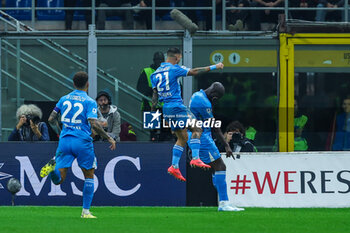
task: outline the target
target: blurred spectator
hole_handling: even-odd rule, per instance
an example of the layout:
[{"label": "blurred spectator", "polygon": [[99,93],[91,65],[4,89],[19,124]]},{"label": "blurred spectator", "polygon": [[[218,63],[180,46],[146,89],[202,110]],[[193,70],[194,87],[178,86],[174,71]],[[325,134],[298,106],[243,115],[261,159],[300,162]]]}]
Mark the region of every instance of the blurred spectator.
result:
[{"label": "blurred spectator", "polygon": [[[252,10],[251,13],[251,29],[249,30],[256,31],[260,31],[261,29],[261,22],[265,22],[277,24],[278,20],[278,14],[284,13],[282,12],[284,11],[274,10]],[[253,0],[252,4],[250,5],[253,7],[272,7],[270,8],[277,7],[284,7],[284,0]]]},{"label": "blurred spectator", "polygon": [[136,133],[135,132],[133,128],[128,122],[124,122],[121,126],[120,139],[120,141],[136,141],[137,139]]},{"label": "blurred spectator", "polygon": [[16,114],[18,121],[17,125],[9,136],[7,141],[48,141],[50,140],[47,126],[45,122],[41,122],[42,115],[42,111],[36,105],[31,104],[27,105],[23,105],[18,108]]},{"label": "blurred spectator", "polygon": [[[75,10],[66,10],[65,13],[65,29],[67,30],[71,30],[72,28],[72,24],[74,13]],[[87,30],[90,23],[91,25],[91,10],[83,10],[85,17],[86,24],[86,28]],[[76,7],[77,1],[79,0],[64,0],[64,7]],[[87,0],[82,0],[82,6],[80,7],[91,7],[91,1]]]},{"label": "blurred spectator", "polygon": [[[123,19],[122,24],[123,29],[128,30],[132,30],[134,29],[134,25],[133,14],[132,10],[98,10],[97,17],[97,29],[100,30],[104,30],[105,26],[106,18],[112,16],[119,16],[124,17],[124,21]],[[131,1],[132,0],[99,0],[98,5],[98,7],[130,7],[132,6]]]},{"label": "blurred spectator", "polygon": [[[310,21],[314,21],[315,17],[315,11],[313,10],[293,10],[295,11],[290,11],[291,16],[293,19],[297,19]],[[317,6],[317,0],[292,0],[289,2],[291,7],[309,8],[313,8]]]},{"label": "blurred spectator", "polygon": [[[143,69],[138,79],[137,86],[137,90],[144,95],[150,98],[152,98],[152,86],[150,77],[153,72],[159,67],[162,62],[164,62],[164,54],[161,52],[155,52],[153,56],[153,62],[150,66]],[[148,100],[144,99],[143,100],[141,108],[142,111],[150,111],[152,105],[151,101],[146,101]]]},{"label": "blurred spectator", "polygon": [[[100,91],[97,95],[96,100],[98,104],[98,119],[101,125],[110,137],[111,137],[116,141],[120,141],[120,139],[119,135],[121,131],[121,124],[120,115],[118,111],[117,110],[117,106],[113,105],[112,104],[111,97],[108,92],[104,91]],[[104,140],[97,135],[96,135],[94,139],[98,141]]]},{"label": "blurred spectator", "polygon": [[306,140],[303,136],[303,131],[308,120],[308,117],[300,113],[300,112],[298,109],[298,102],[299,101],[295,100],[294,105],[294,113],[295,117],[294,118],[294,151],[304,151],[308,150],[308,144]]},{"label": "blurred spectator", "polygon": [[344,112],[337,115],[336,120],[336,129],[335,136],[332,147],[332,150],[337,151],[345,151],[350,150],[350,95],[343,100],[342,107]]},{"label": "blurred spectator", "polygon": [[[255,152],[257,151],[255,147],[250,139],[246,138],[245,131],[245,130],[242,124],[238,121],[233,121],[227,126],[226,131],[224,135],[226,141],[230,146],[233,152]],[[224,146],[219,143],[218,144],[218,148],[220,152],[225,152],[225,150]]]},{"label": "blurred spectator", "polygon": [[[142,10],[139,12],[140,20],[145,22],[147,30],[152,29],[152,10]],[[170,1],[168,0],[153,0],[156,1],[155,4],[156,7],[170,7]],[[152,7],[152,0],[140,0],[139,6],[142,7]],[[164,10],[158,10],[160,11],[156,11],[156,16],[161,17],[162,17],[168,13],[170,11]]]},{"label": "blurred spectator", "polygon": [[[322,10],[320,9],[316,11],[316,16],[315,20],[318,21],[340,21],[341,19],[342,11],[336,10]],[[335,9],[333,8],[343,7],[344,5],[344,0],[319,0],[317,7],[320,8],[326,7]]]},{"label": "blurred spectator", "polygon": [[[228,30],[233,31],[241,31],[245,28],[247,20],[249,13],[249,11],[245,10],[230,10],[228,11],[227,12],[227,20]],[[230,0],[227,5],[229,7],[249,7],[251,3],[247,0]]]}]

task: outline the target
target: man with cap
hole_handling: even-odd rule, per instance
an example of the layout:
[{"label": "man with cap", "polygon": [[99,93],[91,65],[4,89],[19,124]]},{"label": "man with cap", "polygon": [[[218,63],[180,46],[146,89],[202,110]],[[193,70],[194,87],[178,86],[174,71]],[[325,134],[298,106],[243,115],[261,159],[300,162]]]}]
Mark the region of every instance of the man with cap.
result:
[{"label": "man with cap", "polygon": [[[119,112],[117,110],[117,106],[113,105],[112,104],[111,97],[109,93],[105,91],[100,91],[97,95],[96,99],[98,106],[98,119],[100,123],[100,124],[110,137],[111,137],[116,141],[120,141],[120,136],[119,138],[120,131],[120,127],[121,123],[120,116]],[[96,135],[95,140],[101,140],[103,139],[97,136]]]}]

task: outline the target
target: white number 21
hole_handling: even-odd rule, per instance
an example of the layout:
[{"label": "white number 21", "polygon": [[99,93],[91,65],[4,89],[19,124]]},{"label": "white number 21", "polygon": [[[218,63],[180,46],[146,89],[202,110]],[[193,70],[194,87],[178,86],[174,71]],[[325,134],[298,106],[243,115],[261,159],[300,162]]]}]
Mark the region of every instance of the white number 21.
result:
[{"label": "white number 21", "polygon": [[[163,77],[161,73],[158,73],[156,76],[157,80],[158,78],[159,80],[157,87],[158,92],[160,92],[164,90],[165,89],[160,87],[160,86],[162,82],[162,79]],[[165,79],[166,83],[165,84],[167,92],[169,89],[170,91],[169,80],[169,72],[164,72]]]}]

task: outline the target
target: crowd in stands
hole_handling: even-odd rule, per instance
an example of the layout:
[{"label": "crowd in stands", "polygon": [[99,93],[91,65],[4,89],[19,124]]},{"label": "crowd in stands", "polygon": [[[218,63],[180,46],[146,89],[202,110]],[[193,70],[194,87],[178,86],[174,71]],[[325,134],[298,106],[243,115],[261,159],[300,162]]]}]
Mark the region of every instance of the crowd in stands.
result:
[{"label": "crowd in stands", "polygon": [[[267,7],[272,9],[257,10],[251,9],[228,9],[226,12],[226,29],[233,31],[241,31],[243,30],[256,31],[262,30],[261,23],[266,23],[272,25],[277,25],[278,21],[278,15],[283,15],[285,10],[274,10],[273,8],[280,7],[284,7],[284,0],[226,0],[226,7]],[[106,20],[121,20],[122,29],[129,30],[135,29],[135,20],[142,24],[144,29],[152,29],[152,11],[149,9],[142,10],[142,7],[152,7],[152,0],[96,0],[96,7],[131,7],[131,9],[112,10],[102,9],[96,11],[96,23],[97,29],[102,30],[106,28]],[[304,10],[289,10],[289,18],[313,21],[344,21],[344,11],[335,9],[340,7],[344,7],[345,0],[289,0],[289,7],[297,7],[304,8]],[[82,10],[78,11],[70,10],[42,10],[37,12],[37,18],[40,14],[41,19],[47,19],[41,15],[53,16],[52,20],[65,18],[65,30],[71,30],[73,20],[86,20],[86,29],[92,21],[92,17],[91,10]],[[200,25],[200,29],[205,30],[212,30],[212,10],[182,10],[192,21]],[[155,7],[212,7],[212,0],[156,0]],[[36,1],[37,7],[91,7],[91,1],[85,0],[44,0],[40,1]],[[15,0],[7,0],[2,2],[2,7],[31,7],[31,0],[24,0],[17,4]],[[30,10],[24,11],[9,10],[8,12],[21,20],[30,20],[24,17],[24,12],[29,18],[31,14]],[[170,20],[169,10],[156,10],[156,20]],[[221,22],[222,12],[222,0],[216,0],[216,20]],[[316,10],[305,10],[310,7],[315,8],[320,8]],[[330,10],[326,10],[321,8],[330,8]]]}]

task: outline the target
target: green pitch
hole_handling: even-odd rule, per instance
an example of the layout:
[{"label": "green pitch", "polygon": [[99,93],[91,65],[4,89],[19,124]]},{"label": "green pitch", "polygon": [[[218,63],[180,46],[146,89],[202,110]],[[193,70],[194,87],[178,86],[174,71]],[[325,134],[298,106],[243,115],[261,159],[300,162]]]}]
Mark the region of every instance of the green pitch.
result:
[{"label": "green pitch", "polygon": [[97,219],[80,219],[81,208],[75,207],[26,207],[0,207],[0,233],[49,233],[53,232],[62,233],[86,233],[90,232],[97,233],[122,232],[129,233],[164,233],[168,232],[181,233],[205,233],[209,232],[218,233],[228,232],[233,233],[255,232],[260,233],[265,232],[282,233],[297,232],[318,233],[322,232],[331,233],[335,233],[350,232],[350,209],[276,209],[248,208],[242,212],[217,212],[217,209],[213,207],[204,208],[194,207],[177,208],[155,207],[93,207],[91,211],[99,218]]}]

